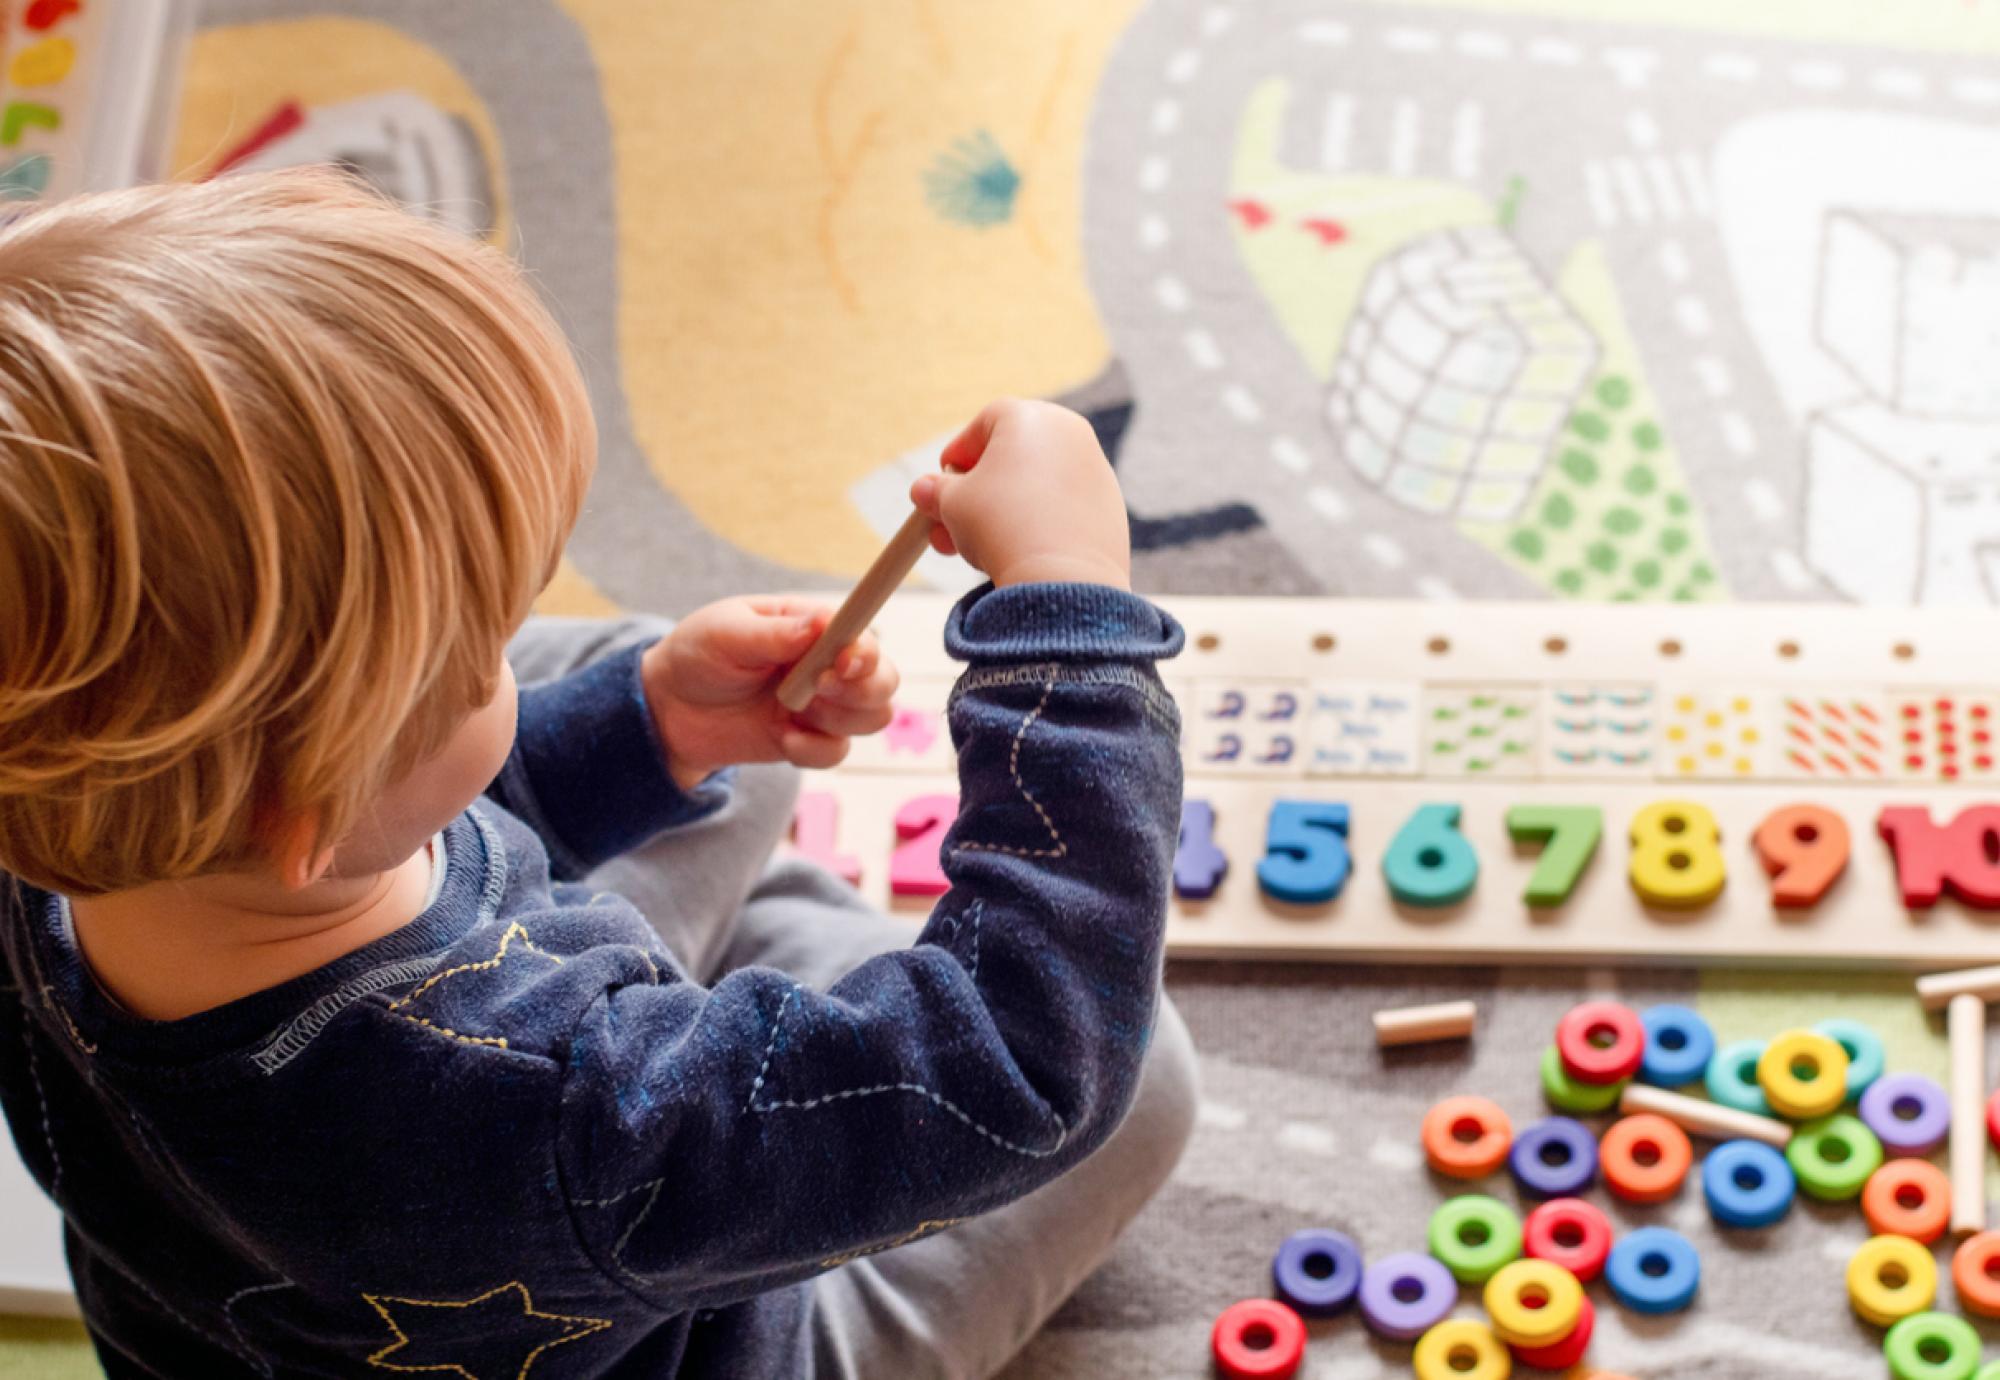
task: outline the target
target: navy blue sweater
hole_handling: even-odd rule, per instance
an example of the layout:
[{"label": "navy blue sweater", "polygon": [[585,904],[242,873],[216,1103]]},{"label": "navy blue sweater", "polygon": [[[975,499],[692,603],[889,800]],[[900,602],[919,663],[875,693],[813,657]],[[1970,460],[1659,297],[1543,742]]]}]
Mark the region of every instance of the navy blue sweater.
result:
[{"label": "navy blue sweater", "polygon": [[1176,714],[1151,663],[1179,650],[1180,628],[1145,601],[1097,586],[1044,585],[974,592],[953,611],[946,645],[969,665],[949,705],[963,795],[942,859],[951,884],[911,949],[873,959],[819,992],[768,969],[741,969],[705,989],[688,978],[632,905],[574,883],[596,864],[714,808],[730,788],[720,779],[684,795],[669,780],[630,652],[523,695],[517,746],[489,794],[447,829],[444,890],[412,924],[309,975],[182,1021],[140,1022],[105,999],[83,966],[61,898],[16,885],[0,910],[0,1100],[28,1168],[60,1206],[81,1307],[109,1375],[221,1379],[419,1373],[513,1379],[791,1376],[804,1368],[809,1278],[859,1254],[894,1246],[1022,1196],[1079,1162],[1113,1131],[1130,1103],[1153,1017],[1180,788]]}]

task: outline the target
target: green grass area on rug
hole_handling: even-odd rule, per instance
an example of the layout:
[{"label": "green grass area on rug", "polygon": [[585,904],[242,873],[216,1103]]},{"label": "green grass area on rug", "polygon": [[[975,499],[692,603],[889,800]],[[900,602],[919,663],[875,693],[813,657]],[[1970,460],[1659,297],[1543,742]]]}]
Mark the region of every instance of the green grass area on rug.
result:
[{"label": "green grass area on rug", "polygon": [[0,1317],[0,1380],[102,1380],[103,1373],[98,1366],[81,1325],[69,1320]]}]

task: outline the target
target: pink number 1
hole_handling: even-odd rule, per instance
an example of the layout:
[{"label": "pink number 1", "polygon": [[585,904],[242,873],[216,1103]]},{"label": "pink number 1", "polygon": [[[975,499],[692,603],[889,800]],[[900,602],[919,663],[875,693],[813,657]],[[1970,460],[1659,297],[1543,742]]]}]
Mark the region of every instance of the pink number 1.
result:
[{"label": "pink number 1", "polygon": [[801,856],[823,867],[853,885],[859,886],[862,873],[861,863],[856,857],[838,852],[838,800],[831,792],[805,792],[799,796],[795,810],[792,833],[795,851]]}]

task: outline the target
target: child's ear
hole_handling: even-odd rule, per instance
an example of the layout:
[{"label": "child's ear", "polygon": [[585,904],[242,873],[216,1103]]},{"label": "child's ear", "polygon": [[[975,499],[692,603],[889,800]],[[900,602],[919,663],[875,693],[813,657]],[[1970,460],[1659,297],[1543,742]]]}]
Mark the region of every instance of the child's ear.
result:
[{"label": "child's ear", "polygon": [[333,863],[334,853],[332,848],[314,848],[319,833],[317,812],[308,812],[288,817],[272,830],[270,855],[281,884],[290,890],[301,890],[326,875]]}]

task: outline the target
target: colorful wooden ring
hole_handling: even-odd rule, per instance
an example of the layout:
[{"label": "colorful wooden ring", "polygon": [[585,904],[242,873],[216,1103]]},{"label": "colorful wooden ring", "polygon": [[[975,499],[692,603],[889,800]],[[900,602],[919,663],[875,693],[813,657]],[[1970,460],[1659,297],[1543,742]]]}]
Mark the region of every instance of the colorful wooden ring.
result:
[{"label": "colorful wooden ring", "polygon": [[1763,1142],[1740,1139],[1723,1143],[1710,1152],[1703,1161],[1702,1174],[1704,1196],[1713,1219],[1723,1226],[1750,1229],[1771,1226],[1787,1215],[1796,1197],[1796,1176],[1781,1151]]},{"label": "colorful wooden ring", "polygon": [[1928,1248],[1903,1235],[1876,1235],[1862,1245],[1851,1258],[1845,1275],[1852,1309],[1866,1322],[1884,1328],[1930,1307],[1935,1300],[1938,1281],[1936,1263]]},{"label": "colorful wooden ring", "polygon": [[1430,1216],[1427,1238],[1430,1252],[1447,1267],[1455,1278],[1465,1284],[1482,1284],[1502,1267],[1521,1256],[1522,1231],[1518,1217],[1504,1203],[1484,1195],[1465,1195],[1446,1200]]},{"label": "colorful wooden ring", "polygon": [[1649,1008],[1640,1015],[1645,1034],[1645,1047],[1638,1076],[1641,1081],[1662,1087],[1677,1088],[1702,1079],[1717,1046],[1711,1028],[1701,1016],[1683,1005],[1660,1004]]},{"label": "colorful wooden ring", "polygon": [[1470,1319],[1456,1319],[1439,1323],[1421,1337],[1412,1354],[1412,1363],[1417,1380],[1508,1380],[1512,1372],[1512,1356],[1487,1325]]},{"label": "colorful wooden ring", "polygon": [[1551,1345],[1568,1337],[1579,1321],[1583,1299],[1582,1286],[1571,1273],[1550,1261],[1522,1258],[1505,1265],[1486,1282],[1482,1299],[1495,1334],[1510,1347],[1538,1347]]},{"label": "colorful wooden ring", "polygon": [[1588,1127],[1569,1117],[1548,1117],[1531,1124],[1517,1136],[1508,1157],[1509,1168],[1523,1191],[1539,1198],[1568,1198],[1586,1189],[1596,1180],[1598,1169],[1597,1140]]},{"label": "colorful wooden ring", "polygon": [[1771,1040],[1757,1064],[1757,1078],[1772,1108],[1782,1116],[1799,1120],[1825,1116],[1836,1110],[1846,1098],[1847,1055],[1838,1043],[1811,1030],[1790,1030]]},{"label": "colorful wooden ring", "polygon": [[1211,1336],[1212,1351],[1219,1370],[1229,1380],[1281,1380],[1294,1375],[1303,1360],[1307,1330],[1298,1315],[1282,1303],[1267,1299],[1248,1299],[1230,1306],[1216,1319]]},{"label": "colorful wooden ring", "polygon": [[1763,1116],[1771,1116],[1772,1110],[1757,1079],[1756,1070],[1765,1048],[1761,1041],[1747,1040],[1733,1043],[1720,1049],[1711,1061],[1704,1078],[1704,1088],[1711,1100],[1725,1106]]},{"label": "colorful wooden ring", "polygon": [[1986,1114],[1989,1137],[1996,1147],[2000,1149],[2000,1089],[1996,1091],[1988,1101]]},{"label": "colorful wooden ring", "polygon": [[[2000,1380],[2000,1359],[1989,1363],[1979,1369],[1972,1380]],[[1592,1378],[1594,1380],[1602,1380],[1601,1376]]]},{"label": "colorful wooden ring", "polygon": [[1359,1292],[1359,1308],[1369,1329],[1388,1340],[1409,1341],[1424,1333],[1448,1316],[1460,1296],[1458,1284],[1445,1264],[1430,1255],[1408,1252],[1389,1255],[1369,1265],[1364,1272]]},{"label": "colorful wooden ring", "polygon": [[1442,1175],[1462,1179],[1476,1179],[1492,1174],[1506,1161],[1512,1140],[1511,1123],[1503,1110],[1490,1100],[1479,1096],[1456,1096],[1435,1104],[1422,1121],[1421,1138],[1430,1167]]},{"label": "colorful wooden ring", "polygon": [[1589,1282],[1600,1275],[1611,1247],[1613,1232],[1608,1217],[1594,1205],[1579,1199],[1558,1199],[1540,1205],[1528,1217],[1523,1229],[1524,1254],[1562,1266],[1580,1281]]},{"label": "colorful wooden ring", "polygon": [[1279,1298],[1302,1316],[1331,1316],[1349,1307],[1358,1292],[1363,1266],[1361,1253],[1355,1242],[1345,1234],[1330,1230],[1310,1229],[1291,1234],[1280,1246],[1273,1260],[1273,1282]]},{"label": "colorful wooden ring", "polygon": [[1883,1348],[1894,1380],[1968,1380],[1978,1365],[1980,1342],[1979,1334],[1962,1319],[1935,1311],[1908,1316],[1889,1329]]},{"label": "colorful wooden ring", "polygon": [[1605,1278],[1615,1296],[1629,1309],[1644,1314],[1662,1314],[1682,1310],[1692,1302],[1700,1282],[1700,1256],[1692,1244],[1673,1230],[1654,1226],[1635,1229],[1615,1244],[1606,1265]]},{"label": "colorful wooden ring", "polygon": [[1564,1066],[1558,1050],[1552,1045],[1545,1049],[1540,1068],[1543,1090],[1550,1105],[1560,1111],[1589,1114],[1606,1111],[1616,1104],[1625,1085],[1624,1081],[1607,1085],[1585,1083],[1573,1078]]},{"label": "colorful wooden ring", "polygon": [[1579,1363],[1588,1349],[1594,1332],[1595,1310],[1587,1294],[1580,1297],[1580,1312],[1574,1328],[1567,1337],[1543,1347],[1512,1347],[1515,1359],[1522,1364],[1538,1369],[1553,1371],[1563,1371]]},{"label": "colorful wooden ring", "polygon": [[1645,1030],[1636,1013],[1619,1003],[1593,1000],[1571,1009],[1558,1023],[1555,1042],[1564,1067],[1577,1081],[1598,1085],[1613,1084],[1634,1076],[1642,1065],[1646,1042]]},{"label": "colorful wooden ring", "polygon": [[1801,1126],[1788,1145],[1785,1153],[1804,1192],[1824,1201],[1839,1201],[1854,1198],[1883,1161],[1881,1143],[1860,1120],[1848,1114],[1836,1114]]},{"label": "colorful wooden ring", "polygon": [[1950,1132],[1951,1102],[1944,1088],[1935,1081],[1920,1074],[1902,1073],[1878,1079],[1861,1097],[1858,1110],[1862,1120],[1880,1141],[1886,1153],[1899,1156],[1924,1156],[1943,1143]]},{"label": "colorful wooden ring", "polygon": [[1868,1178],[1861,1196],[1862,1211],[1873,1234],[1903,1236],[1927,1245],[1943,1235],[1950,1215],[1951,1191],[1948,1175],[1925,1159],[1904,1158],[1888,1160]]},{"label": "colorful wooden ring", "polygon": [[1990,1230],[1967,1237],[1954,1252],[1951,1279],[1960,1304],[1966,1311],[1985,1317],[2000,1318],[2000,1230]]},{"label": "colorful wooden ring", "polygon": [[1645,1204],[1663,1202],[1678,1192],[1692,1165],[1692,1146],[1684,1130],[1665,1118],[1648,1112],[1618,1120],[1605,1133],[1599,1147],[1600,1168],[1612,1194],[1627,1201]]},{"label": "colorful wooden ring", "polygon": [[1838,1043],[1847,1056],[1846,1094],[1848,1099],[1857,1099],[1884,1074],[1886,1066],[1886,1051],[1881,1037],[1870,1027],[1860,1022],[1845,1018],[1835,1018],[1817,1023],[1812,1030]]}]

